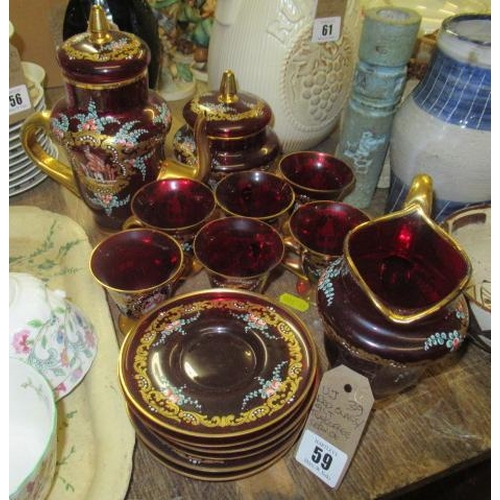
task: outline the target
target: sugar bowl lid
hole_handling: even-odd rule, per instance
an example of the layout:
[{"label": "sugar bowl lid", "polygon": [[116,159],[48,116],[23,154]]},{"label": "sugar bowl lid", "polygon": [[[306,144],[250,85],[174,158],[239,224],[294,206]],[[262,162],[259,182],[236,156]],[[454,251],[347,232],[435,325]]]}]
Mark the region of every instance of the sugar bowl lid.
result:
[{"label": "sugar bowl lid", "polygon": [[183,116],[189,126],[193,127],[198,115],[205,112],[207,120],[207,136],[212,139],[237,139],[247,137],[262,131],[269,123],[272,117],[272,112],[270,107],[265,101],[250,93],[237,93],[235,75],[231,70],[227,70],[223,73],[219,91],[211,91],[198,94],[183,107]]},{"label": "sugar bowl lid", "polygon": [[99,5],[92,5],[87,31],[73,36],[66,40],[57,49],[57,59],[65,79],[77,85],[82,83],[96,85],[114,85],[132,81],[147,74],[147,69],[151,56],[150,49],[144,41],[132,33],[115,30],[111,30],[103,8]]}]

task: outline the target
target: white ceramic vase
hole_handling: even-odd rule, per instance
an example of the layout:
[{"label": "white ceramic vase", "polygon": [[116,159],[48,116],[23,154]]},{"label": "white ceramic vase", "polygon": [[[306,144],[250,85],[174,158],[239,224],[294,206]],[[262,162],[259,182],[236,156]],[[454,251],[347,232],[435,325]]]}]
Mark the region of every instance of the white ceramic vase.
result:
[{"label": "white ceramic vase", "polygon": [[312,40],[316,0],[218,0],[208,54],[208,85],[211,90],[217,89],[224,71],[230,69],[237,75],[239,89],[258,95],[270,104],[274,117],[273,128],[278,136],[284,153],[304,149],[311,149],[329,136],[335,127],[349,94],[356,58],[361,18],[358,0],[347,0],[339,41],[319,43]]}]

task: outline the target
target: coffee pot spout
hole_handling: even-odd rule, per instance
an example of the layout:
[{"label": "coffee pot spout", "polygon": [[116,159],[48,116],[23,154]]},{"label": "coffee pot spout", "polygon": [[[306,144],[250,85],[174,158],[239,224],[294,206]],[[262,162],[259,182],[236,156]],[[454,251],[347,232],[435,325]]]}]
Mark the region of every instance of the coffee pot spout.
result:
[{"label": "coffee pot spout", "polygon": [[207,122],[206,115],[203,113],[197,117],[194,127],[194,136],[196,145],[197,157],[195,163],[191,165],[184,163],[172,158],[169,158],[161,162],[160,171],[158,175],[158,179],[176,178],[188,178],[205,182],[208,178],[210,174],[211,164],[211,160],[210,147],[207,132]]}]

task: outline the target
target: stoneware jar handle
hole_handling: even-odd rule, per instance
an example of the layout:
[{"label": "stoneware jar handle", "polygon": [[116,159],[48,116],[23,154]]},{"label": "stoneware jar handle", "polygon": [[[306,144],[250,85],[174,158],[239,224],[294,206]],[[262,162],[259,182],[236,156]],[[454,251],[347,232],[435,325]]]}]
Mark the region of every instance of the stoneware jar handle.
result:
[{"label": "stoneware jar handle", "polygon": [[68,189],[80,198],[80,194],[77,188],[71,167],[61,162],[46,152],[40,144],[36,136],[36,132],[42,129],[49,135],[51,134],[49,125],[51,112],[50,110],[45,110],[40,112],[36,112],[28,117],[24,122],[21,128],[20,134],[22,146],[32,161],[44,172],[53,179]]}]

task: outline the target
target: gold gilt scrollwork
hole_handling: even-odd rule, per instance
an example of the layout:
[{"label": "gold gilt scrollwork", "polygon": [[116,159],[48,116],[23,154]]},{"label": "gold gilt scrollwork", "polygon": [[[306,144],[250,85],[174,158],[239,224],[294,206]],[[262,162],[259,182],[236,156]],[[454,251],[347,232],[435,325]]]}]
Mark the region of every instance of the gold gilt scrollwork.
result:
[{"label": "gold gilt scrollwork", "polygon": [[70,59],[83,60],[87,60],[95,62],[111,60],[129,60],[135,58],[142,50],[140,39],[129,37],[124,37],[113,40],[101,46],[99,51],[92,52],[87,49],[85,51],[78,48],[81,44],[88,37],[88,33],[83,33],[79,36],[77,35],[71,40],[71,44],[65,45],[64,50]]},{"label": "gold gilt scrollwork", "polygon": [[238,121],[261,117],[264,114],[265,106],[263,102],[259,101],[250,107],[245,111],[237,113],[230,112],[231,108],[224,104],[223,103],[215,104],[204,102],[200,102],[203,98],[203,93],[201,96],[195,97],[191,101],[190,106],[191,110],[197,115],[201,113],[206,112],[210,122],[210,120],[217,120]]},{"label": "gold gilt scrollwork", "polygon": [[[304,353],[295,331],[277,311],[255,304],[250,307],[248,303],[243,303],[236,300],[226,302],[200,301],[187,306],[181,305],[155,318],[141,338],[133,359],[133,371],[137,390],[143,402],[152,412],[174,423],[184,422],[194,429],[198,427],[211,428],[232,428],[258,421],[283,409],[298,397],[303,379]],[[260,324],[272,327],[272,334],[278,342],[286,343],[287,367],[278,388],[264,398],[254,399],[254,405],[243,411],[211,416],[204,413],[201,405],[193,410],[189,404],[184,407],[174,401],[157,388],[151,379],[149,358],[152,346],[159,340],[162,331],[189,315],[215,308],[222,308],[237,314],[246,314],[259,318]]]}]

